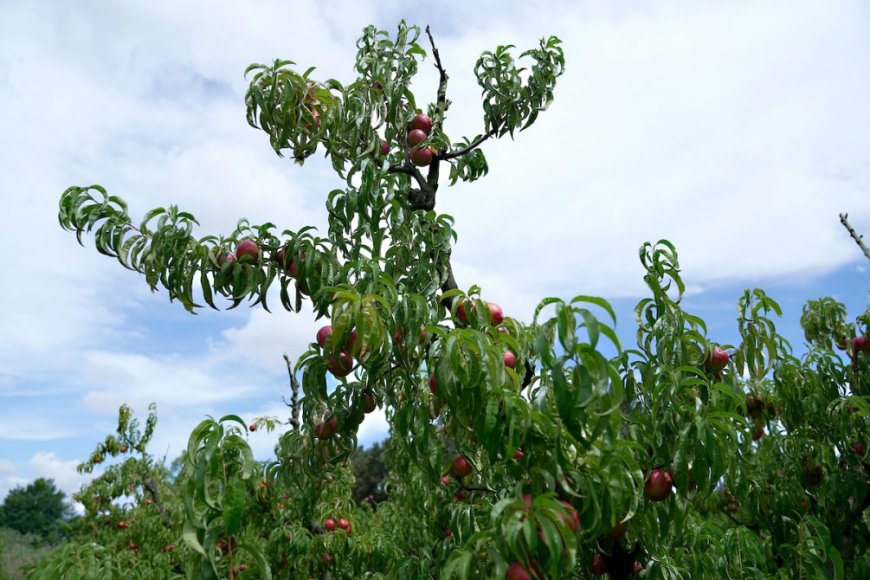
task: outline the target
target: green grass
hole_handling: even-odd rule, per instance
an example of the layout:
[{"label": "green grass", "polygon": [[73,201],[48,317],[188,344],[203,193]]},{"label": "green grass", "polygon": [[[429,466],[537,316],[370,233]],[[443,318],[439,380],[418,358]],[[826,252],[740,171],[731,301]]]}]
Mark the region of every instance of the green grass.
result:
[{"label": "green grass", "polygon": [[37,536],[29,535],[23,535],[14,530],[6,528],[0,528],[0,580],[20,579],[24,577],[24,573],[20,568],[29,564],[36,563],[58,547],[55,545],[50,545]]}]

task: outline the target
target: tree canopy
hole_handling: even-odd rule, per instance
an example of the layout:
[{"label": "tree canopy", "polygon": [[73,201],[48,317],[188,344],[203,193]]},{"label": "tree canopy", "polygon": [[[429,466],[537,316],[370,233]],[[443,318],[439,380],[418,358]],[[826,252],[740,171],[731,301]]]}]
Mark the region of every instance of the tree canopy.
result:
[{"label": "tree canopy", "polygon": [[[328,157],[341,185],[324,195],[330,225],[324,238],[309,228],[279,232],[273,223],[254,225],[242,219],[230,234],[195,237],[196,218],[175,207],[153,209],[135,226],[123,199],[98,185],[69,187],[60,197],[59,224],[81,238],[91,232],[98,251],[115,259],[189,310],[266,304],[271,295],[290,313],[309,308],[326,322],[289,367],[293,395],[290,421],[265,416],[248,423],[236,414],[203,420],[190,435],[181,471],[173,481],[146,451],[157,418],[152,412],[141,436],[128,408],[121,407],[117,434],[108,436],[80,468],[87,472],[105,460],[118,461],[78,495],[86,509],[81,539],[41,563],[34,576],[50,578],[65,574],[104,578],[134,570],[143,577],[422,578],[630,578],[870,577],[870,455],[870,309],[850,319],[843,305],[828,297],[810,301],[801,315],[808,353],[799,357],[775,327],[783,310],[763,289],[748,289],[737,297],[738,344],[724,344],[687,305],[677,248],[667,240],[641,243],[638,254],[648,294],[635,306],[634,343],[624,346],[617,337],[615,311],[603,297],[544,297],[528,321],[510,315],[479,287],[456,279],[450,260],[457,234],[450,216],[436,212],[437,200],[452,185],[484,178],[489,169],[482,147],[492,138],[517,137],[545,112],[565,65],[560,39],[551,36],[519,54],[511,44],[483,52],[473,69],[481,90],[483,126],[475,137],[448,138],[448,75],[433,36],[403,22],[394,35],[368,26],[359,40],[353,80],[315,79],[313,67],[300,72],[290,59],[248,67],[247,122],[266,133],[272,150],[301,164],[319,150]],[[361,422],[379,407],[390,425],[384,484],[360,499],[354,492],[376,479],[353,465]],[[432,101],[424,105],[409,88],[420,62],[430,54],[439,76]],[[280,430],[274,458],[257,462],[246,437],[255,429]]]},{"label": "tree canopy", "polygon": [[56,488],[54,481],[50,479],[39,478],[25,486],[18,486],[9,492],[0,508],[0,525],[11,528],[23,534],[33,534],[46,538],[59,532],[61,524],[72,516],[72,508],[65,500],[65,494]]}]

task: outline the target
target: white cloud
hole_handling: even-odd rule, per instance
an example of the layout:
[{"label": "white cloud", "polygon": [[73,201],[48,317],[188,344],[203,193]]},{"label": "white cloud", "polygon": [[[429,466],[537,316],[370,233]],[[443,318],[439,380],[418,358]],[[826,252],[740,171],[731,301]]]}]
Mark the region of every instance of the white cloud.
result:
[{"label": "white cloud", "polygon": [[21,485],[26,484],[26,480],[18,475],[18,469],[14,463],[5,459],[0,459],[0,502],[2,502],[10,490]]},{"label": "white cloud", "polygon": [[57,487],[69,495],[80,488],[82,484],[94,476],[87,474],[79,474],[75,469],[80,463],[79,459],[67,460],[59,458],[54,452],[37,452],[29,460],[28,464],[35,479],[42,478],[54,480]]},{"label": "white cloud", "polygon": [[57,414],[53,408],[43,416],[24,416],[9,409],[0,414],[0,439],[26,441],[41,441],[58,440],[81,434],[79,427],[58,420]]}]

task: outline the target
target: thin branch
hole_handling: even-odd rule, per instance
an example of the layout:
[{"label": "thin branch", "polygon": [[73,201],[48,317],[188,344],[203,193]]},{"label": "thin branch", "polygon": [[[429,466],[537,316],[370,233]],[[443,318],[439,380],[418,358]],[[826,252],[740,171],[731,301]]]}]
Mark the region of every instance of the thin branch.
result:
[{"label": "thin branch", "polygon": [[439,52],[435,44],[433,36],[428,25],[425,30],[430,40],[431,45],[436,67],[439,72],[439,86],[437,94],[437,101],[440,114],[436,120],[436,126],[440,128],[445,114],[450,104],[446,98],[447,84],[449,77],[442,65]]},{"label": "thin branch", "polygon": [[855,241],[866,257],[870,260],[870,250],[863,240],[863,235],[859,235],[850,224],[847,219],[849,215],[846,213],[839,214],[841,224],[846,228],[850,235]]},{"label": "thin branch", "polygon": [[492,129],[487,133],[476,138],[471,144],[464,148],[459,150],[444,153],[438,156],[439,159],[444,160],[448,160],[463,156],[464,155],[480,146],[483,142],[492,137],[497,133],[497,129]]},{"label": "thin branch", "polygon": [[521,389],[525,388],[530,384],[534,378],[534,368],[527,359],[525,362],[525,374],[522,382]]},{"label": "thin branch", "polygon": [[498,490],[493,489],[488,486],[462,485],[464,486],[460,486],[460,490],[472,492],[484,492],[493,494],[498,493]]},{"label": "thin branch", "polygon": [[[449,251],[446,260],[447,276],[441,288],[442,293],[447,291],[457,289],[458,285],[454,276],[451,263],[451,257],[452,251]],[[441,300],[441,305],[450,310],[452,306],[452,299],[446,298]]]},{"label": "thin branch", "polygon": [[291,415],[289,422],[293,429],[297,431],[300,429],[298,397],[299,389],[299,384],[293,371],[291,362],[286,353],[283,356],[285,361],[290,379],[292,395],[291,396],[291,401],[288,405],[285,399],[285,402],[291,409]]},{"label": "thin branch", "polygon": [[[440,54],[437,48],[429,26],[427,24],[426,31],[431,45],[436,67],[439,73],[439,84],[437,92],[437,106],[438,110],[434,120],[434,128],[441,130],[450,104],[446,97],[447,91],[447,86],[449,77],[441,62]],[[427,177],[428,189],[431,193],[431,200],[425,200],[427,206],[430,202],[433,209],[434,208],[435,194],[437,190],[440,173],[440,160],[437,154],[432,157]],[[425,191],[421,186],[421,190]]]}]

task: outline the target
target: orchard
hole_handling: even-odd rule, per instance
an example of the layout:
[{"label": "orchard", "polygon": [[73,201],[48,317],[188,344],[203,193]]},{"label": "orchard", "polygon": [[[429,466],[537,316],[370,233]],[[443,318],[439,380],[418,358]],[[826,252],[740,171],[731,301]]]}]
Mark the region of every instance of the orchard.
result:
[{"label": "orchard", "polygon": [[[368,26],[357,43],[356,79],[316,79],[313,68],[287,60],[248,66],[247,121],[265,133],[274,152],[302,164],[315,153],[325,154],[343,185],[324,195],[329,227],[324,238],[308,227],[294,232],[241,219],[228,235],[197,235],[195,216],[174,206],[150,210],[136,226],[123,199],[96,185],[69,188],[60,196],[59,225],[135,272],[189,311],[248,304],[268,310],[311,311],[324,321],[307,348],[287,361],[293,393],[290,422],[229,416],[204,420],[190,435],[181,465],[170,471],[147,450],[158,419],[152,408],[142,432],[130,408],[121,407],[117,432],[106,436],[79,470],[89,472],[109,458],[115,461],[77,494],[87,514],[75,523],[73,540],[32,570],[34,578],[620,578],[870,578],[870,427],[870,310],[852,317],[830,297],[807,303],[800,318],[809,350],[801,358],[775,328],[781,307],[760,288],[737,296],[739,344],[722,344],[701,318],[686,310],[677,248],[665,240],[644,243],[638,252],[649,294],[635,306],[636,344],[620,344],[612,305],[599,297],[543,298],[530,321],[518,319],[470,280],[455,279],[450,251],[458,236],[450,216],[436,212],[437,201],[453,184],[483,179],[489,170],[483,148],[493,139],[522,137],[549,105],[565,65],[560,39],[551,36],[523,52],[504,45],[482,54],[473,70],[482,94],[483,126],[478,136],[448,137],[448,73],[431,32],[401,23],[394,35]],[[384,500],[353,501],[350,461],[361,422],[377,407],[385,410],[390,427]],[[246,438],[257,429],[281,433],[273,459],[256,461]],[[429,99],[412,93],[409,86],[423,60],[436,66],[440,80]]]}]

